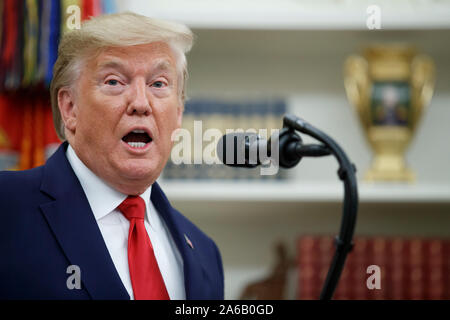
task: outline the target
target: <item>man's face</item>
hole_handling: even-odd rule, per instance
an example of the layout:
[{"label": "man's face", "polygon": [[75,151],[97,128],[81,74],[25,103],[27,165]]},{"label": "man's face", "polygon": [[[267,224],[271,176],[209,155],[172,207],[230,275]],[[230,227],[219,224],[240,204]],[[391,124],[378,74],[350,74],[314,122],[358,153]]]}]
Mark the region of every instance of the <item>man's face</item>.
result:
[{"label": "man's face", "polygon": [[174,130],[181,126],[182,114],[182,104],[179,94],[180,78],[177,69],[177,61],[173,52],[167,44],[158,42],[145,45],[117,48],[107,48],[85,65],[77,83],[73,109],[75,118],[73,136],[69,141],[80,158],[92,171],[121,191],[128,194],[143,192],[160,174],[168,159],[172,146],[171,136]]}]

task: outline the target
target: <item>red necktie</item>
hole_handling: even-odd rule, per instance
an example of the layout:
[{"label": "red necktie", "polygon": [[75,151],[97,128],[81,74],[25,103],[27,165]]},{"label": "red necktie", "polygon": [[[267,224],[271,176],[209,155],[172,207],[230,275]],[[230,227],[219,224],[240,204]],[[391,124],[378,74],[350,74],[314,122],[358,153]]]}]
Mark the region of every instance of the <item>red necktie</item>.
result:
[{"label": "red necktie", "polygon": [[130,222],[128,241],[128,261],[131,281],[135,300],[170,300],[161,274],[156,260],[151,242],[144,225],[145,209],[145,202],[140,196],[130,196],[117,207]]}]

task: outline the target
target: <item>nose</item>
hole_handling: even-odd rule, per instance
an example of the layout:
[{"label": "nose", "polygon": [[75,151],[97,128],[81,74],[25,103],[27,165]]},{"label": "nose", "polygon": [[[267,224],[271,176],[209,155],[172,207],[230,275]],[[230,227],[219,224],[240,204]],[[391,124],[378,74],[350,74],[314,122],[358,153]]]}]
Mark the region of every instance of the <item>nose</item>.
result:
[{"label": "nose", "polygon": [[136,79],[132,85],[132,90],[130,90],[130,96],[129,103],[127,109],[127,113],[130,115],[136,114],[137,115],[143,115],[148,116],[152,111],[149,100],[147,96],[147,88],[146,83],[144,79]]}]

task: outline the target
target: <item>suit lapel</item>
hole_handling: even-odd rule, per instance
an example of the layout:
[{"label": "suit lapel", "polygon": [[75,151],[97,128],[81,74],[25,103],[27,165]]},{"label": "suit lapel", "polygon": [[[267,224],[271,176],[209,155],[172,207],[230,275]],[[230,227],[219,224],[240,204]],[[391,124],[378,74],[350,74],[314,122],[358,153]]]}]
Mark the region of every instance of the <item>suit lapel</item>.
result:
[{"label": "suit lapel", "polygon": [[151,200],[156,208],[163,218],[170,231],[183,259],[186,295],[186,299],[206,299],[206,294],[204,288],[201,284],[205,281],[204,276],[203,269],[194,244],[194,248],[188,241],[190,237],[186,230],[182,226],[181,221],[177,219],[173,212],[174,211],[158,184],[155,182],[152,186]]},{"label": "suit lapel", "polygon": [[65,141],[46,163],[41,187],[41,191],[51,196],[54,200],[40,206],[41,210],[70,264],[79,266],[81,271],[81,281],[93,299],[130,299],[116,270],[83,190],[65,155],[68,144]]}]

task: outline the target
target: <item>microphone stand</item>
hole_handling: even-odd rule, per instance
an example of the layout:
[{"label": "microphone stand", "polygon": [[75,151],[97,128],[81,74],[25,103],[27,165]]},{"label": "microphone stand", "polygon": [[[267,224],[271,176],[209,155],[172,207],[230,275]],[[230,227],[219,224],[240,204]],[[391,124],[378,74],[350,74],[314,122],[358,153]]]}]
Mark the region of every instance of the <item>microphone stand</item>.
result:
[{"label": "microphone stand", "polygon": [[[339,164],[338,175],[344,184],[344,195],[343,212],[339,234],[335,239],[336,250],[320,295],[320,300],[331,300],[337,285],[346,260],[347,254],[351,251],[353,246],[352,239],[354,232],[356,221],[358,205],[358,199],[357,184],[355,175],[356,169],[340,146],[330,137],[326,134],[303,120],[291,114],[286,114],[283,119],[283,128],[280,133],[279,137],[280,159],[280,166],[287,168],[291,168],[299,162],[302,156],[312,156],[317,157],[331,154],[335,156]],[[295,131],[296,130],[310,136],[323,143],[318,145],[301,145],[301,139]]]}]

